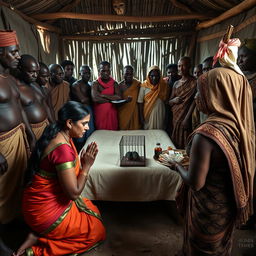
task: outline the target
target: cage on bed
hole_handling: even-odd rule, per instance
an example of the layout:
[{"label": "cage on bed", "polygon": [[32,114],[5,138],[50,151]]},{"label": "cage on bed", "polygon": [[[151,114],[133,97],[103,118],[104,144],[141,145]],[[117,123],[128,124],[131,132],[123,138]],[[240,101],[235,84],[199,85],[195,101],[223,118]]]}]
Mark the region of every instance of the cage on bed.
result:
[{"label": "cage on bed", "polygon": [[145,166],[146,164],[145,140],[145,135],[123,135],[121,139],[119,144],[120,152],[120,166]]}]

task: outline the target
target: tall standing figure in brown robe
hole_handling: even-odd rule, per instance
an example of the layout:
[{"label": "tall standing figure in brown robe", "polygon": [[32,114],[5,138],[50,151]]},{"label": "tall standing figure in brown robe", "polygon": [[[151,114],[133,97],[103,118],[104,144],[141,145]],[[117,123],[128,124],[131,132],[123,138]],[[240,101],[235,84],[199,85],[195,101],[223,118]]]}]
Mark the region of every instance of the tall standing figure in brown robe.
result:
[{"label": "tall standing figure in brown robe", "polygon": [[188,171],[176,162],[174,167],[180,174],[183,180],[183,184],[178,193],[176,200],[180,212],[184,215],[185,223],[183,251],[183,255],[190,256],[231,256],[233,233],[235,227],[245,223],[253,212],[252,202],[253,196],[253,180],[255,172],[255,132],[253,119],[252,96],[249,83],[236,64],[237,46],[240,41],[234,38],[225,43],[221,43],[222,48],[229,50],[219,60],[223,67],[212,69],[198,78],[198,91],[195,99],[198,109],[206,114],[208,118],[193,133],[190,138],[190,163]]},{"label": "tall standing figure in brown robe", "polygon": [[184,149],[186,145],[187,138],[192,131],[192,114],[195,107],[194,98],[196,91],[196,79],[190,75],[190,71],[191,65],[189,57],[182,57],[178,63],[178,68],[179,72],[182,77],[180,80],[176,81],[173,87],[171,96],[170,97],[169,104],[171,108],[172,116],[172,131],[170,131],[171,138],[173,142],[177,148]]}]

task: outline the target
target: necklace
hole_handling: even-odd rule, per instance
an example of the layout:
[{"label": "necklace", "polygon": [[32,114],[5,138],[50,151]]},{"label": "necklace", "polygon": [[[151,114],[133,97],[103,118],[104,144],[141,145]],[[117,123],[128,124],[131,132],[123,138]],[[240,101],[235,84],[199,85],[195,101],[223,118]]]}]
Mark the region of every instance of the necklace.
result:
[{"label": "necklace", "polygon": [[60,132],[68,144],[70,143],[69,140],[69,136],[67,136],[65,132],[62,131]]}]

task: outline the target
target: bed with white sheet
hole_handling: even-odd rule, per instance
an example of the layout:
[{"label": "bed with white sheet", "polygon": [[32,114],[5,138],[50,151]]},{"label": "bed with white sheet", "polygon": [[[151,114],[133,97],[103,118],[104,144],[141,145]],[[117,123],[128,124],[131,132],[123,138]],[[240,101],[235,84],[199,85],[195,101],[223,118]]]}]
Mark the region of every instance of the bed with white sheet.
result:
[{"label": "bed with white sheet", "polygon": [[[167,149],[168,146],[175,147],[166,132],[162,130],[145,130],[119,131],[97,130],[89,137],[85,145],[85,147],[92,141],[98,142],[99,152],[94,164],[91,169],[84,189],[81,195],[92,200],[117,201],[144,201],[167,200],[174,200],[178,188],[181,183],[181,179],[178,173],[158,163],[153,159],[154,151],[157,142],[160,142],[163,149]],[[120,167],[119,143],[122,135],[145,135],[146,155],[146,167]]]}]

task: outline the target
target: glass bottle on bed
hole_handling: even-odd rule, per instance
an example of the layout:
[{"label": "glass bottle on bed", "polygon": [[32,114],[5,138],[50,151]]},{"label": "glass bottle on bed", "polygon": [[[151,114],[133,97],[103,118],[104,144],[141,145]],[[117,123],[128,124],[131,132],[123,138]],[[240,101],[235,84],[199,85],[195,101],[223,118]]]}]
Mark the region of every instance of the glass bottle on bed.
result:
[{"label": "glass bottle on bed", "polygon": [[159,158],[159,156],[162,152],[162,148],[160,143],[158,143],[160,142],[156,143],[156,146],[154,150],[154,158],[157,159]]}]

